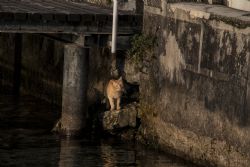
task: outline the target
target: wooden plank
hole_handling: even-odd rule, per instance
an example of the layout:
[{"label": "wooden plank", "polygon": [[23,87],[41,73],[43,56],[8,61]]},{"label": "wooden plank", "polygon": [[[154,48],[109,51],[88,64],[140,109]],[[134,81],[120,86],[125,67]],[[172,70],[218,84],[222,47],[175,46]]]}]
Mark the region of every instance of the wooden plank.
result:
[{"label": "wooden plank", "polygon": [[[84,8],[88,10],[88,12],[92,13],[101,14],[112,14],[112,8],[109,8],[97,6],[91,3],[85,2],[83,3],[77,3],[76,5],[79,7]],[[126,13],[128,12],[120,11],[118,12],[121,13]]]},{"label": "wooden plank", "polygon": [[47,6],[40,1],[40,3],[36,2],[36,4],[34,1],[30,2],[24,1],[18,1],[14,3],[15,6],[20,8],[24,9],[30,13],[47,13],[54,12],[56,11],[51,9],[47,7],[45,7]]},{"label": "wooden plank", "polygon": [[127,15],[118,15],[118,21],[119,19],[118,24],[119,28],[121,26],[127,26],[129,23],[128,24],[129,20],[129,16]]},{"label": "wooden plank", "polygon": [[107,22],[107,18],[106,15],[101,14],[97,14],[96,16],[95,14],[95,19],[97,23],[98,29],[100,27],[104,27]]},{"label": "wooden plank", "polygon": [[28,13],[27,16],[28,16],[28,20],[32,22],[37,22],[41,21],[42,16],[40,15],[42,14],[36,13]]},{"label": "wooden plank", "polygon": [[25,13],[14,13],[14,19],[18,21],[25,21],[27,18],[27,14]]},{"label": "wooden plank", "polygon": [[16,2],[13,3],[13,2],[7,4],[1,5],[4,9],[10,12],[26,13],[39,13],[44,12],[47,10],[43,10],[40,8],[36,8],[27,3],[25,3],[25,4],[18,1]]},{"label": "wooden plank", "polygon": [[57,13],[53,15],[55,16],[54,17],[55,21],[66,22],[67,20],[67,16],[69,15],[65,14]]},{"label": "wooden plank", "polygon": [[54,20],[54,15],[51,13],[44,13],[46,14],[42,14],[42,16],[41,16],[43,21],[50,21]]},{"label": "wooden plank", "polygon": [[65,14],[65,12],[74,14],[89,13],[89,11],[88,10],[84,8],[79,8],[78,5],[76,9],[76,7],[74,7],[73,3],[69,4],[66,2],[64,2],[60,1],[60,2],[53,0],[55,1],[50,1],[48,2],[44,1],[43,3],[47,4],[53,7],[58,11],[56,12],[61,12],[59,13],[64,12]]},{"label": "wooden plank", "polygon": [[21,79],[22,60],[22,34],[16,34],[15,37],[15,51],[14,68],[14,76],[13,81],[14,79],[13,89],[13,93],[18,96],[19,96],[20,91]]},{"label": "wooden plank", "polygon": [[[0,10],[0,32],[17,32],[40,33],[92,33],[109,34],[111,33],[112,19],[112,10],[91,5],[87,3],[77,4],[77,3],[58,1],[60,0],[27,0],[23,1],[17,0],[0,0],[0,4],[2,7]],[[119,33],[128,34],[128,33],[137,32],[141,27],[141,17],[139,20],[137,16],[130,15],[125,12],[119,12]]]},{"label": "wooden plank", "polygon": [[0,17],[1,21],[4,21],[13,20],[14,16],[13,13],[7,12],[0,12]]},{"label": "wooden plank", "polygon": [[30,11],[26,9],[26,11],[24,7],[23,8],[21,7],[17,7],[16,4],[12,4],[12,3],[7,5],[5,4],[6,5],[1,5],[1,10],[2,12],[17,13],[26,13]]},{"label": "wooden plank", "polygon": [[81,20],[81,15],[79,14],[69,14],[68,17],[68,21],[71,22],[80,22]]},{"label": "wooden plank", "polygon": [[[17,0],[1,0],[0,3],[3,9],[7,9],[7,11],[12,12],[10,11],[16,10],[16,12],[22,12],[26,11],[28,13],[63,13],[82,14],[86,13],[93,14],[112,14],[112,9],[105,8],[92,5],[88,3],[76,3],[59,0],[27,0],[23,1]],[[125,14],[128,12],[123,12],[119,11],[120,14]]]},{"label": "wooden plank", "polygon": [[95,17],[95,15],[89,14],[83,14],[85,15],[81,15],[81,20],[82,24],[87,26],[94,25],[96,24]]},{"label": "wooden plank", "polygon": [[[96,6],[92,4],[86,2],[82,3],[78,3],[68,2],[66,1],[62,3],[62,1],[60,0],[52,0],[54,1],[49,1],[50,4],[54,6],[59,8],[63,8],[63,10],[67,10],[73,13],[84,14],[82,13],[95,14],[112,14],[112,9],[103,7]],[[118,13],[128,13],[126,12],[121,12],[121,11]]]},{"label": "wooden plank", "polygon": [[96,14],[95,17],[97,21],[107,22],[108,18],[109,17],[105,14]]}]

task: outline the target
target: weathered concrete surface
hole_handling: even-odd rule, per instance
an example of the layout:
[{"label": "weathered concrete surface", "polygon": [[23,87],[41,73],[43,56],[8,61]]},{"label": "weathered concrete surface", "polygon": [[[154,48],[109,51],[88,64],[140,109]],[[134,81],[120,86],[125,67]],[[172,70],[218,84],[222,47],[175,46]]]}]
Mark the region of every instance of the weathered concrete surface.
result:
[{"label": "weathered concrete surface", "polygon": [[130,59],[125,59],[124,67],[125,77],[126,81],[131,83],[138,84],[140,83],[140,72],[139,68],[138,68],[136,63]]},{"label": "weathered concrete surface", "polygon": [[220,5],[224,4],[224,0],[165,0],[167,1],[161,0],[144,0],[144,5],[145,5],[144,7],[147,11],[151,9],[149,8],[152,8],[151,10],[155,10],[153,8],[158,8],[156,9],[160,11],[158,12],[162,12],[163,11],[165,7],[164,6],[168,3],[173,3],[186,2],[190,2],[204,4],[220,4]]},{"label": "weathered concrete surface", "polygon": [[[238,27],[242,28],[249,27],[250,21],[249,17],[249,13],[250,12],[233,9],[222,5],[208,5],[208,4],[184,2],[180,3],[174,3],[170,5],[165,1],[162,1],[161,5],[161,8],[156,8],[149,6],[145,6],[145,10],[151,13],[159,15],[165,16],[169,14],[168,12],[172,11],[173,13],[170,15],[174,15],[182,20],[187,20],[189,23],[193,19],[197,18],[201,18],[213,20],[219,20],[233,26],[227,26],[227,27],[232,29],[232,27]],[[182,10],[183,12],[190,13],[190,15],[182,14],[179,12],[175,12],[175,9]],[[225,29],[225,27],[222,28]]]},{"label": "weathered concrete surface", "polygon": [[114,133],[117,131],[120,131],[125,128],[134,128],[137,126],[138,110],[138,105],[137,103],[134,103],[130,104],[120,110],[110,111],[105,111],[105,112],[100,114],[99,118],[102,124],[104,130],[109,132]]},{"label": "weathered concrete surface", "polygon": [[[169,10],[172,11],[174,15],[179,14],[179,17],[177,16],[179,19],[183,20],[187,18],[195,19],[200,18],[222,21],[234,27],[242,26],[244,28],[243,26],[248,27],[249,29],[250,21],[250,17],[248,16],[249,12],[245,11],[242,11],[234,9],[219,5],[207,5],[203,4],[185,3],[177,3],[175,4],[171,4]],[[175,12],[176,9],[180,11],[181,10],[187,12],[185,13],[190,13],[190,15],[183,15],[183,18],[180,17],[180,12]],[[244,24],[242,25],[236,25],[239,23]]]},{"label": "weathered concrete surface", "polygon": [[[192,162],[208,166],[223,166],[230,167],[228,166],[237,167],[242,166],[247,167],[250,162],[247,156],[238,151],[237,149],[230,145],[226,142],[222,140],[216,140],[215,138],[211,138],[204,136],[200,136],[195,133],[188,131],[184,129],[181,129],[173,124],[163,121],[159,117],[155,118],[149,118],[147,125],[143,125],[139,128],[141,128],[141,133],[136,140],[139,140],[146,144],[149,144],[161,149],[176,155],[192,161]],[[150,137],[150,141],[148,140]]]},{"label": "weathered concrete surface", "polygon": [[248,0],[236,0],[238,1],[232,0],[225,0],[224,4],[225,2],[225,6],[226,5],[233,8],[241,10],[250,11],[250,1]]},{"label": "weathered concrete surface", "polygon": [[77,45],[71,44],[67,44],[69,45],[65,45],[64,54],[64,62],[63,89],[62,102],[62,106],[61,133],[69,136],[73,136],[81,134],[82,129],[86,127],[86,122],[88,106],[87,98],[88,80],[88,68],[89,64],[88,60],[89,54],[89,48],[80,47]]},{"label": "weathered concrete surface", "polygon": [[247,166],[250,162],[250,146],[249,88],[249,72],[250,40],[249,17],[243,15],[247,12],[226,8],[228,7],[204,5],[192,3],[178,3],[174,4],[167,4],[162,10],[145,8],[144,21],[144,33],[152,35],[155,34],[157,39],[153,54],[157,57],[148,62],[146,73],[141,74],[140,87],[141,96],[140,101],[142,120],[142,125],[138,139],[143,139],[146,143],[157,146],[163,149],[195,161],[205,164],[208,162],[212,165],[216,166],[232,167],[237,166]]}]

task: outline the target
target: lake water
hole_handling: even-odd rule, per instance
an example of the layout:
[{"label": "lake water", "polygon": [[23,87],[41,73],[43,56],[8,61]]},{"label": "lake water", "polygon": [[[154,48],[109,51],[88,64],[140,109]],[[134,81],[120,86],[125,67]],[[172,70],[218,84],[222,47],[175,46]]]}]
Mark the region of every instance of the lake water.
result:
[{"label": "lake water", "polygon": [[60,110],[58,107],[54,106],[30,96],[22,96],[19,100],[12,96],[2,95],[0,97],[0,166],[3,167],[7,166],[14,167],[96,167],[162,167],[196,167],[174,156],[168,155],[148,149],[140,145],[133,143],[122,142],[117,139],[106,138],[104,139],[96,139],[92,140],[88,139],[74,140],[62,139],[58,136],[51,133],[50,130],[53,126],[54,122],[58,119]]}]

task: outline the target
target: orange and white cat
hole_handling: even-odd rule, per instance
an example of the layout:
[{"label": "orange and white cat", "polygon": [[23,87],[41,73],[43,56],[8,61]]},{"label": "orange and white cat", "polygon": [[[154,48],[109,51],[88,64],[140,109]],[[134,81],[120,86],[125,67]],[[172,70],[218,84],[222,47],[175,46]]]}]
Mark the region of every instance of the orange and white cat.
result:
[{"label": "orange and white cat", "polygon": [[121,109],[120,102],[121,104],[121,98],[124,91],[125,91],[124,86],[123,80],[121,76],[118,80],[113,79],[109,81],[108,85],[107,86],[107,91],[106,89],[107,97],[108,97],[111,108],[110,110],[112,111],[115,110],[115,100],[116,102],[116,109],[119,110]]}]

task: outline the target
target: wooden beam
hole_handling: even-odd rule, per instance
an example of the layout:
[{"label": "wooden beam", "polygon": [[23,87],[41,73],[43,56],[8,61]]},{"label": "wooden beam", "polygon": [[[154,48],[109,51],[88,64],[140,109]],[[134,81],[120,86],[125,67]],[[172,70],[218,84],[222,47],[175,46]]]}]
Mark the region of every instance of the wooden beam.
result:
[{"label": "wooden beam", "polygon": [[15,50],[14,67],[14,79],[13,90],[13,94],[15,94],[15,95],[19,96],[20,91],[21,79],[22,60],[22,34],[15,34]]}]

